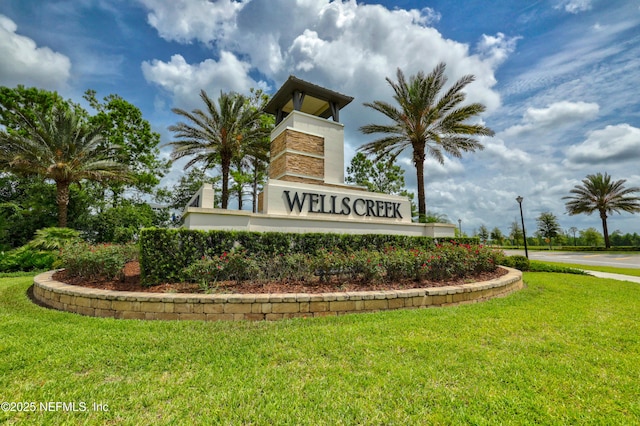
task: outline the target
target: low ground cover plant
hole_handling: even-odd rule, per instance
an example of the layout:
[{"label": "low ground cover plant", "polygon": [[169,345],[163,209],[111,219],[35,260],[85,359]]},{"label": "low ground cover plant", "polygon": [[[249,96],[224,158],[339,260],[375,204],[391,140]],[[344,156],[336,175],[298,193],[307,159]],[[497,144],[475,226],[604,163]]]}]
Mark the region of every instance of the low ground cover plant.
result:
[{"label": "low ground cover plant", "polygon": [[338,281],[390,282],[402,280],[443,280],[463,277],[482,272],[489,272],[495,270],[502,256],[501,252],[479,245],[444,243],[428,249],[416,248],[411,249],[388,247],[382,250],[328,250],[324,249],[312,254],[281,254],[275,256],[263,253],[253,254],[241,249],[223,253],[218,256],[205,256],[182,270],[182,280],[200,283],[204,286],[212,286],[221,281],[247,281],[256,282],[273,280],[284,281],[308,281],[315,276],[320,277],[320,282]]},{"label": "low ground cover plant", "polygon": [[0,272],[4,273],[24,271],[35,271],[51,269],[51,268],[57,257],[56,252],[35,249],[26,245],[13,250],[5,252],[0,252]]}]

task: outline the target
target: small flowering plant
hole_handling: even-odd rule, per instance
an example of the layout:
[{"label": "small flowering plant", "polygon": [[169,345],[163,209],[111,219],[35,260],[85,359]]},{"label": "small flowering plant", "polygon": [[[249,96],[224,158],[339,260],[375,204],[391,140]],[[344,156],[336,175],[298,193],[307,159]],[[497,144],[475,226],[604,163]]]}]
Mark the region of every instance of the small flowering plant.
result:
[{"label": "small flowering plant", "polygon": [[189,266],[183,270],[183,276],[186,280],[209,284],[214,284],[219,281],[233,281],[240,282],[260,278],[260,265],[254,257],[247,254],[246,251],[233,251],[231,252],[224,252],[218,256],[204,256],[198,261]]},{"label": "small flowering plant", "polygon": [[105,244],[93,245],[83,242],[68,245],[61,249],[59,264],[58,266],[65,268],[66,272],[69,277],[81,277],[89,279],[123,279],[123,269],[126,262],[133,261],[138,259],[138,247],[134,244],[121,245],[115,244]]},{"label": "small flowering plant", "polygon": [[411,249],[388,247],[381,251],[369,250],[346,251],[322,249],[313,255],[307,254],[252,255],[242,250],[223,253],[217,256],[206,256],[183,270],[184,280],[214,285],[219,281],[250,281],[257,282],[267,280],[290,281],[310,281],[313,276],[317,276],[323,282],[348,280],[374,283],[379,282],[391,282],[410,279],[415,281],[432,280],[443,280],[468,276],[473,274],[495,270],[502,253],[479,245],[444,243],[432,248],[415,248]]}]

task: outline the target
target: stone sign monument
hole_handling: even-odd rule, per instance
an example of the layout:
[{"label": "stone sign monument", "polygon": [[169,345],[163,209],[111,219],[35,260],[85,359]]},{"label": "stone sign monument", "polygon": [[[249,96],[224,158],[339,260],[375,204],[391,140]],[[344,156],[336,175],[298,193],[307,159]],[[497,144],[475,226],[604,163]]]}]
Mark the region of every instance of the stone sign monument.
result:
[{"label": "stone sign monument", "polygon": [[183,213],[185,227],[192,229],[226,229],[258,231],[305,232],[327,232],[365,234],[400,234],[439,237],[453,237],[455,224],[412,224],[410,200],[406,197],[368,192],[365,187],[344,184],[344,125],[339,122],[339,111],[351,102],[353,98],[290,76],[266,106],[264,111],[276,116],[276,124],[271,134],[269,177],[258,200],[258,213],[236,210],[213,209],[214,191],[210,185],[205,185],[194,195]]}]

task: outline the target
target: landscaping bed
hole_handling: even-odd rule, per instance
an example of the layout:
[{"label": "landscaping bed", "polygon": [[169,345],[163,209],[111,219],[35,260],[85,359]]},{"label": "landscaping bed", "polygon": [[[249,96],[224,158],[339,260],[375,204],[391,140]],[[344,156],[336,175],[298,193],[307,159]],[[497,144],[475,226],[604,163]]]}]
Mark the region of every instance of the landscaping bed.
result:
[{"label": "landscaping bed", "polygon": [[140,266],[138,262],[128,262],[123,269],[122,278],[114,279],[100,278],[68,277],[65,270],[54,273],[53,278],[58,281],[73,285],[108,290],[156,293],[221,293],[256,294],[279,293],[314,293],[391,290],[440,287],[465,284],[473,282],[485,281],[500,277],[508,272],[500,267],[493,271],[476,273],[462,278],[458,277],[440,280],[422,280],[404,279],[393,282],[382,282],[378,283],[359,280],[344,280],[334,277],[324,281],[319,277],[314,277],[310,280],[264,281],[243,281],[239,282],[231,280],[217,282],[214,286],[202,286],[201,284],[184,282],[178,283],[163,283],[151,286],[142,285],[140,278]]}]

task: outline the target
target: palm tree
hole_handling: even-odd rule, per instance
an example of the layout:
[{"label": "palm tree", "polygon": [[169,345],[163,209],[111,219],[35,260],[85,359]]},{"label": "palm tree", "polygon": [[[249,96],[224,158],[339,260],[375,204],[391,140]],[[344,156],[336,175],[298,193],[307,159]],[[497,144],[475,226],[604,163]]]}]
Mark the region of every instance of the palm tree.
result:
[{"label": "palm tree", "polygon": [[169,127],[179,140],[169,143],[173,147],[172,160],[192,156],[191,160],[185,165],[185,170],[197,163],[203,163],[207,169],[220,163],[222,174],[222,189],[221,202],[223,210],[228,208],[229,190],[229,175],[232,162],[239,155],[243,144],[248,144],[257,139],[264,137],[269,132],[260,123],[261,110],[250,107],[244,96],[234,93],[229,94],[221,92],[217,105],[211,100],[205,91],[201,90],[200,96],[206,107],[205,111],[196,109],[191,112],[176,108],[172,109],[173,112],[187,119],[189,123],[181,122]]},{"label": "palm tree", "polygon": [[63,228],[67,226],[67,214],[70,184],[80,184],[82,180],[107,181],[127,181],[130,175],[126,167],[111,159],[115,156],[115,145],[105,144],[99,127],[91,127],[81,120],[82,114],[63,106],[54,106],[49,113],[26,114],[19,111],[15,111],[20,123],[19,131],[4,130],[0,132],[0,169],[23,176],[39,176],[45,179],[52,179],[56,184],[56,199],[58,206],[58,219],[59,227]]},{"label": "palm tree", "polygon": [[573,226],[568,229],[568,232],[573,234],[574,246],[576,246],[576,232],[578,232],[578,228],[577,228],[574,226]]},{"label": "palm tree", "polygon": [[550,251],[552,248],[552,240],[560,234],[561,229],[556,216],[550,212],[542,212],[536,220],[538,228],[537,230],[539,234],[543,237],[548,240]]},{"label": "palm tree", "polygon": [[425,216],[426,220],[424,221],[427,223],[442,223],[449,224],[450,222],[446,214],[435,212],[428,211]]},{"label": "palm tree", "polygon": [[475,77],[471,75],[464,76],[451,86],[444,94],[440,93],[447,81],[444,74],[446,65],[440,62],[430,74],[425,76],[423,72],[409,78],[408,83],[401,69],[397,70],[397,83],[385,78],[395,92],[394,98],[400,108],[386,102],[378,101],[363,104],[382,113],[392,120],[394,124],[386,125],[369,124],[359,128],[364,134],[382,133],[388,135],[362,146],[360,150],[368,154],[375,154],[379,157],[390,154],[394,159],[408,147],[412,147],[412,159],[417,171],[419,221],[424,222],[426,214],[426,207],[424,185],[424,163],[427,154],[444,164],[443,152],[458,158],[465,152],[484,148],[472,135],[494,135],[492,130],[480,124],[468,124],[464,122],[485,111],[485,105],[476,103],[460,106],[465,99],[464,87],[474,81]]},{"label": "palm tree", "polygon": [[567,200],[566,205],[567,212],[571,215],[583,213],[590,215],[595,211],[598,211],[602,221],[603,231],[605,242],[605,247],[610,249],[610,244],[607,225],[607,216],[613,212],[640,212],[640,197],[630,196],[631,193],[640,192],[640,187],[624,188],[625,178],[611,183],[611,176],[606,173],[604,174],[598,173],[594,175],[588,175],[582,181],[583,185],[576,185],[570,192],[572,196],[562,197]]}]

